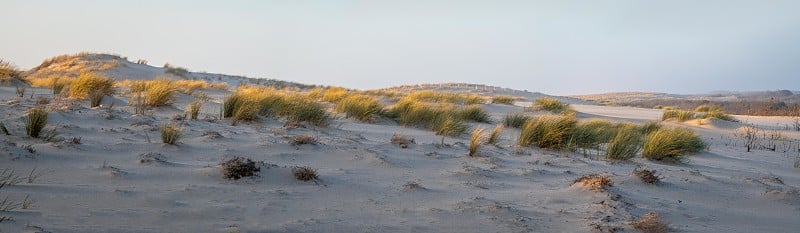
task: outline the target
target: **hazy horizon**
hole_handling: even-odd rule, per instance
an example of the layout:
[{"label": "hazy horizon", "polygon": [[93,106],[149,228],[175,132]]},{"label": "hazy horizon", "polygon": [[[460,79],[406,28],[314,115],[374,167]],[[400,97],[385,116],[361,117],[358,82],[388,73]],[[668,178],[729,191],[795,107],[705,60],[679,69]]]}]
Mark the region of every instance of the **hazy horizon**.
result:
[{"label": "hazy horizon", "polygon": [[191,70],[365,89],[408,84],[450,82],[478,83],[560,95],[639,91],[685,94],[719,91],[799,90],[793,85],[800,76],[800,13],[800,1],[681,1],[659,2],[628,1],[556,2],[532,1],[365,1],[309,2],[287,1],[30,1],[4,0],[0,15],[5,33],[0,39],[0,57],[25,69],[37,66],[44,58],[85,51],[120,54],[134,60],[145,59],[156,67],[168,62]]}]

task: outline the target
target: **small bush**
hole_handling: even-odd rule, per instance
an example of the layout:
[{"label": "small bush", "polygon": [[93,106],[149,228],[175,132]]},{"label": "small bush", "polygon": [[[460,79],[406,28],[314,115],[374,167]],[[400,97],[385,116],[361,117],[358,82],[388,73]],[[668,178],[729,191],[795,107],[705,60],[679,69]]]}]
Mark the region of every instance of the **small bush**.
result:
[{"label": "small bush", "polygon": [[642,149],[642,153],[645,158],[656,160],[671,159],[679,160],[686,154],[698,152],[705,148],[705,143],[691,130],[687,128],[661,128],[649,134],[645,139],[644,144]]},{"label": "small bush", "polygon": [[663,114],[662,115],[662,120],[675,119],[679,121],[686,121],[690,120],[698,118],[697,117],[697,116],[694,112],[690,111],[678,110],[664,110]]},{"label": "small bush", "polygon": [[639,169],[634,170],[634,175],[635,175],[640,178],[643,182],[650,184],[658,184],[661,180],[659,176],[656,175],[656,171],[643,168],[639,168]]},{"label": "small bush", "polygon": [[486,142],[487,136],[484,129],[482,128],[476,128],[472,133],[469,146],[469,151],[468,156],[470,157],[474,157],[477,153],[480,146]]},{"label": "small bush", "polygon": [[308,167],[293,167],[292,171],[296,179],[302,181],[308,181],[315,180],[319,179],[316,169],[315,169]]},{"label": "small bush", "polygon": [[517,99],[511,96],[503,95],[499,95],[497,96],[492,97],[492,103],[494,104],[498,104],[513,105],[513,104],[515,101]]},{"label": "small bush", "polygon": [[553,98],[545,97],[538,99],[534,101],[532,107],[536,109],[541,110],[549,111],[555,113],[562,113],[570,109],[569,104],[563,103],[557,99]]},{"label": "small bush", "polygon": [[172,123],[163,123],[161,129],[161,138],[163,143],[167,144],[174,145],[178,142],[182,135],[182,127],[181,127],[176,124]]},{"label": "small bush", "polygon": [[175,95],[178,90],[176,84],[172,80],[164,78],[159,78],[147,82],[144,93],[145,95],[146,105],[155,107],[169,105],[173,103],[176,97]]},{"label": "small bush", "polygon": [[608,176],[595,174],[589,174],[581,177],[573,181],[573,184],[578,184],[589,189],[593,191],[602,192],[607,188],[612,186],[613,182],[609,178]]},{"label": "small bush", "polygon": [[571,138],[573,130],[578,122],[574,116],[541,116],[539,117],[533,118],[526,122],[521,131],[518,143],[521,146],[526,146],[535,145],[540,148],[555,149],[566,149]]},{"label": "small bush", "polygon": [[48,112],[40,107],[35,107],[29,111],[28,115],[26,118],[26,131],[27,135],[33,138],[39,138],[40,134],[45,127],[47,123],[48,119]]},{"label": "small bush", "polygon": [[492,131],[488,137],[487,140],[487,144],[495,144],[499,138],[501,133],[503,129],[503,125],[497,125]]},{"label": "small bush", "polygon": [[506,115],[503,122],[506,128],[507,127],[520,128],[531,118],[520,113],[512,113],[514,114],[510,114]]},{"label": "small bush", "polygon": [[653,212],[649,212],[639,219],[632,222],[631,225],[637,230],[641,232],[648,233],[666,233],[670,231],[669,223],[661,220],[657,213]]},{"label": "small bush", "polygon": [[235,157],[231,159],[222,163],[223,174],[223,178],[236,180],[240,179],[244,177],[249,177],[254,176],[260,171],[260,167],[256,165],[256,163],[249,158]]},{"label": "small bush", "polygon": [[100,74],[94,73],[82,73],[78,78],[73,81],[70,90],[70,97],[79,98],[86,98],[90,93],[94,92],[101,95],[111,95],[115,93],[114,86],[114,81],[107,77]]},{"label": "small bush", "polygon": [[606,158],[616,160],[627,160],[636,156],[641,149],[642,137],[641,130],[634,125],[629,124],[620,126],[616,131],[616,134],[608,144],[606,152]]},{"label": "small bush", "polygon": [[345,113],[347,117],[351,117],[356,119],[360,121],[372,121],[381,111],[383,107],[374,97],[363,95],[351,95],[346,97],[337,103],[334,109],[337,112],[341,113]]}]

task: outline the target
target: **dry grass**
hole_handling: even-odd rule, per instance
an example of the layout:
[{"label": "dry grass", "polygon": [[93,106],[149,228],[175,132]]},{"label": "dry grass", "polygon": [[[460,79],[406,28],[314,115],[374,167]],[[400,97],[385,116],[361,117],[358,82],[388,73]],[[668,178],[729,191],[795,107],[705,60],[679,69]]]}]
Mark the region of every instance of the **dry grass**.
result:
[{"label": "dry grass", "polygon": [[162,142],[166,144],[175,145],[179,141],[182,136],[182,132],[183,128],[174,123],[163,123],[161,129],[161,136]]},{"label": "dry grass", "polygon": [[648,233],[665,233],[670,231],[669,223],[662,220],[657,213],[653,212],[649,212],[641,218],[630,223],[635,229],[641,232]]},{"label": "dry grass", "polygon": [[339,113],[345,113],[347,117],[351,117],[361,121],[367,122],[372,121],[379,115],[383,108],[379,101],[375,98],[367,95],[354,94],[346,97],[340,100],[335,106],[334,110]]},{"label": "dry grass", "polygon": [[514,114],[509,114],[504,117],[504,121],[503,122],[506,127],[519,128],[520,128],[531,118],[520,113],[512,113]]},{"label": "dry grass", "polygon": [[348,90],[344,88],[338,87],[328,87],[330,88],[324,89],[324,90],[321,97],[323,101],[329,102],[332,103],[337,103],[342,100],[344,99],[352,93]]},{"label": "dry grass", "polygon": [[693,111],[675,110],[665,110],[662,115],[662,120],[675,119],[679,121],[686,121],[690,120],[698,118],[697,117],[697,116]]},{"label": "dry grass", "polygon": [[512,96],[504,95],[500,95],[496,96],[493,96],[492,99],[492,103],[494,104],[498,104],[513,105],[513,104],[516,100],[516,98]]},{"label": "dry grass", "polygon": [[115,93],[114,84],[114,80],[101,74],[97,73],[82,73],[78,78],[73,81],[69,89],[70,93],[69,96],[76,98],[87,98],[93,91],[100,95],[111,95]]},{"label": "dry grass", "polygon": [[231,179],[236,180],[240,179],[244,177],[249,177],[254,176],[260,171],[260,167],[257,166],[255,162],[248,158],[239,157],[235,157],[231,159],[222,163],[221,165],[223,172],[223,177],[227,179]]},{"label": "dry grass", "polygon": [[532,106],[534,109],[541,110],[549,111],[555,113],[561,113],[566,112],[570,109],[569,104],[563,103],[557,99],[553,98],[545,97],[537,99],[533,102]]},{"label": "dry grass", "polygon": [[318,180],[319,178],[316,169],[315,169],[308,167],[295,167],[291,169],[294,175],[294,176],[297,180],[304,181]]},{"label": "dry grass", "polygon": [[0,59],[0,84],[5,84],[15,82],[15,81],[24,82],[21,77],[22,73],[19,69],[19,68],[7,61]]},{"label": "dry grass", "polygon": [[660,177],[656,175],[656,170],[652,170],[644,168],[638,168],[632,173],[635,175],[641,180],[646,183],[651,184],[657,184],[661,181]]},{"label": "dry grass", "polygon": [[50,75],[43,78],[31,77],[27,78],[28,82],[33,86],[38,87],[50,88],[52,90],[54,95],[58,95],[70,86],[71,86],[75,79],[63,76],[55,75]]},{"label": "dry grass", "polygon": [[144,92],[145,96],[145,102],[147,106],[151,106],[156,107],[160,106],[171,105],[174,101],[176,97],[176,93],[178,89],[173,80],[165,78],[156,78],[158,79],[147,81],[146,83]]},{"label": "dry grass", "polygon": [[416,91],[418,92],[413,92],[407,95],[404,99],[412,100],[420,102],[447,103],[465,105],[482,104],[486,102],[482,96],[470,94],[452,93],[443,92],[427,91]]},{"label": "dry grass", "polygon": [[605,191],[606,188],[611,187],[613,183],[608,176],[604,175],[593,174],[589,174],[581,177],[573,181],[573,185],[577,184],[587,188],[593,191],[600,192]]},{"label": "dry grass", "polygon": [[194,101],[188,104],[187,108],[186,106],[186,111],[188,114],[190,119],[193,120],[197,120],[199,115],[199,112],[204,102],[197,100]]},{"label": "dry grass", "polygon": [[489,135],[486,142],[488,144],[496,144],[498,139],[499,139],[501,133],[504,128],[503,125],[497,125],[492,131]]},{"label": "dry grass", "polygon": [[488,136],[486,135],[485,130],[486,129],[480,128],[476,128],[472,133],[471,135],[469,147],[469,152],[467,156],[472,157],[476,156],[481,145],[483,145],[486,141]]},{"label": "dry grass", "polygon": [[30,110],[26,118],[26,134],[33,138],[39,138],[42,131],[45,127],[47,123],[48,119],[48,112],[43,108],[39,107],[35,107]]},{"label": "dry grass", "polygon": [[523,146],[527,146],[534,145],[540,148],[555,149],[564,149],[568,147],[573,131],[577,124],[577,119],[573,116],[538,116],[527,121],[521,130],[518,142],[518,145]]},{"label": "dry grass", "polygon": [[616,134],[609,142],[606,151],[606,158],[614,160],[627,160],[635,157],[641,148],[643,137],[640,128],[632,124],[624,124],[617,127]]}]

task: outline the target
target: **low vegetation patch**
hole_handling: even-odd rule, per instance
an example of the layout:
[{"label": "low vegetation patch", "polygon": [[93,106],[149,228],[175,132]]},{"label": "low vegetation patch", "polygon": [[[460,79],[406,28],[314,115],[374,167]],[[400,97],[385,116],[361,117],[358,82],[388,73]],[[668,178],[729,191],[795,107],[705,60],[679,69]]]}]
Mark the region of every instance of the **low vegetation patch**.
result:
[{"label": "low vegetation patch", "polygon": [[163,123],[161,129],[161,139],[163,143],[167,144],[174,145],[178,142],[182,135],[182,127],[174,123]]},{"label": "low vegetation patch", "polygon": [[473,157],[477,155],[478,150],[482,144],[483,145],[486,142],[487,136],[484,129],[482,128],[476,128],[472,133],[470,140],[468,157]]},{"label": "low vegetation patch", "polygon": [[503,124],[506,126],[504,127],[520,128],[531,118],[521,113],[512,113],[507,115],[504,117]]},{"label": "low vegetation patch", "polygon": [[538,99],[533,102],[532,106],[534,109],[548,111],[555,113],[564,113],[568,112],[573,111],[569,105],[569,104],[564,103],[554,98],[544,97]]},{"label": "low vegetation patch", "polygon": [[469,121],[484,123],[491,123],[491,119],[489,115],[481,106],[477,105],[471,105],[463,107],[457,109],[456,112],[457,117],[462,120]]},{"label": "low vegetation patch", "polygon": [[640,150],[642,145],[642,140],[643,136],[640,129],[636,125],[630,124],[623,124],[625,125],[618,126],[616,130],[616,134],[608,144],[606,151],[606,158],[614,160],[627,160],[635,157]]},{"label": "low vegetation patch", "polygon": [[169,63],[165,63],[164,65],[165,71],[163,71],[167,74],[170,74],[181,77],[187,77],[189,73],[188,69],[182,67],[178,67],[170,64]]},{"label": "low vegetation patch", "polygon": [[392,144],[396,144],[402,148],[409,148],[407,147],[411,144],[415,144],[415,139],[404,135],[395,134],[391,137],[390,141]]},{"label": "low vegetation patch", "polygon": [[248,158],[238,157],[238,156],[222,163],[221,166],[223,170],[223,177],[227,179],[237,180],[245,177],[249,177],[256,176],[259,171],[260,173],[260,168],[255,162]]},{"label": "low vegetation patch", "polygon": [[192,101],[194,102],[189,103],[186,109],[186,111],[188,114],[190,119],[193,120],[197,120],[199,115],[199,112],[203,104],[203,102],[198,100]]},{"label": "low vegetation patch", "polygon": [[564,149],[568,146],[573,130],[576,126],[578,120],[573,116],[537,116],[527,121],[521,130],[520,136],[518,141],[518,145],[523,146],[527,146],[534,145],[540,148],[553,149]]},{"label": "low vegetation patch", "polygon": [[499,95],[497,96],[493,96],[492,99],[492,103],[494,104],[498,104],[513,105],[516,99],[516,98],[511,96],[505,95]]},{"label": "low vegetation patch", "polygon": [[419,91],[408,94],[404,99],[420,102],[447,103],[463,105],[483,104],[485,101],[483,97],[478,95],[457,93],[438,92],[432,91]]},{"label": "low vegetation patch", "polygon": [[70,97],[79,98],[85,98],[89,96],[93,92],[98,95],[111,95],[115,93],[114,85],[114,81],[112,79],[100,74],[96,73],[82,73],[78,78],[73,81],[69,89],[70,91]]},{"label": "low vegetation patch", "polygon": [[292,171],[296,179],[301,181],[305,181],[318,180],[319,178],[316,169],[315,169],[308,167],[293,167]]},{"label": "low vegetation patch", "polygon": [[19,82],[24,82],[24,80],[22,80],[22,73],[19,69],[19,68],[7,61],[0,59],[0,84],[6,84],[11,83],[16,81]]},{"label": "low vegetation patch", "polygon": [[656,160],[672,159],[679,160],[685,155],[698,152],[705,148],[705,144],[701,138],[694,132],[687,128],[661,128],[647,135],[645,139],[642,151],[642,155],[646,158]]},{"label": "low vegetation patch", "polygon": [[606,188],[611,187],[613,183],[608,176],[604,175],[594,174],[587,174],[573,181],[573,185],[576,184],[587,188],[593,191],[600,192],[605,191]]},{"label": "low vegetation patch", "polygon": [[630,223],[635,229],[641,232],[648,233],[666,233],[670,231],[669,223],[662,220],[657,213],[653,212],[648,212],[641,218]]},{"label": "low vegetation patch", "polygon": [[328,121],[328,114],[322,105],[306,95],[302,95],[294,93],[289,93],[271,88],[247,87],[240,87],[236,92],[225,98],[223,102],[221,114],[223,118],[227,118],[231,117],[234,124],[239,121],[250,121],[258,119],[259,116],[281,118],[293,124],[306,122],[315,125],[326,125]]},{"label": "low vegetation patch", "polygon": [[317,138],[312,135],[300,135],[293,137],[290,142],[291,145],[301,145],[312,144],[316,144],[317,140]]},{"label": "low vegetation patch", "polygon": [[347,117],[351,117],[361,121],[367,122],[372,121],[379,115],[383,108],[382,104],[375,98],[367,95],[355,94],[357,95],[351,95],[346,97],[337,103],[334,110],[339,113],[345,113]]},{"label": "low vegetation patch", "polygon": [[178,90],[173,80],[165,78],[158,78],[158,79],[147,81],[144,90],[145,102],[147,106],[151,106],[153,107],[169,105],[173,103],[176,97],[176,93]]},{"label": "low vegetation patch", "polygon": [[30,110],[26,118],[26,131],[27,135],[33,138],[39,138],[43,129],[44,129],[48,121],[48,112],[43,108],[39,107],[35,107]]}]

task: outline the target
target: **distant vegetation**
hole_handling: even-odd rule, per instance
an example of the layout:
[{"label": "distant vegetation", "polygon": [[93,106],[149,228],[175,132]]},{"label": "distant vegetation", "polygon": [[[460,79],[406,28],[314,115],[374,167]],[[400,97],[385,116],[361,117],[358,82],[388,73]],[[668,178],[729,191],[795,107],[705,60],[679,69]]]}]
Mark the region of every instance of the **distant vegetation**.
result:
[{"label": "distant vegetation", "polygon": [[553,113],[567,113],[574,112],[568,104],[562,102],[554,98],[545,97],[537,99],[533,102],[532,107],[535,109],[540,110],[549,111]]},{"label": "distant vegetation", "polygon": [[496,104],[500,104],[513,105],[516,100],[516,98],[512,96],[504,95],[499,95],[497,96],[493,96],[492,99],[492,103]]},{"label": "distant vegetation", "polygon": [[716,106],[724,112],[732,114],[743,115],[772,116],[800,116],[800,96],[796,100],[791,102],[776,100],[751,100],[729,101],[688,100],[677,99],[661,100],[653,100],[639,101],[627,103],[620,103],[620,105],[648,108],[659,108],[663,106],[673,106],[682,109],[694,109],[706,105]]},{"label": "distant vegetation", "polygon": [[291,123],[299,123],[306,122],[315,125],[326,125],[328,120],[328,115],[323,106],[306,95],[279,90],[268,87],[240,86],[237,91],[233,93],[223,101],[222,114],[222,118],[231,118],[233,124],[243,121],[250,121],[258,119],[259,116],[264,117],[272,117],[281,118]]},{"label": "distant vegetation", "polygon": [[728,121],[737,121],[736,119],[725,113],[722,109],[717,106],[707,105],[702,105],[695,108],[695,111],[672,109],[672,108],[664,110],[662,116],[662,120],[676,119],[679,121],[686,121],[694,119],[707,119],[711,118],[723,120]]},{"label": "distant vegetation", "polygon": [[166,74],[170,74],[181,77],[187,77],[189,72],[186,68],[174,66],[169,63],[165,63],[163,67],[166,70],[164,71]]}]

